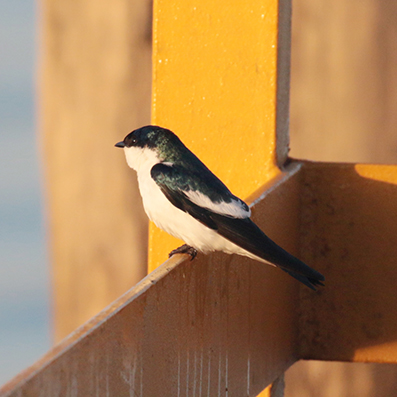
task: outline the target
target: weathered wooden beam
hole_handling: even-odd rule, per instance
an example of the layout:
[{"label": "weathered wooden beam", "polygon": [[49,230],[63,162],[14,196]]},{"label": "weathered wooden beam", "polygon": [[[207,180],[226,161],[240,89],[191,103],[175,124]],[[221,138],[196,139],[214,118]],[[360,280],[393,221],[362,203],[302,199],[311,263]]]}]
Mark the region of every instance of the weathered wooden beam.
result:
[{"label": "weathered wooden beam", "polygon": [[[107,395],[118,396],[195,395],[240,395],[255,396],[280,375],[298,358],[298,282],[279,270],[248,259],[219,253],[207,256],[201,255],[191,263],[182,255],[174,256],[105,310],[72,334],[37,363],[2,388],[0,392],[1,397],[27,395],[69,396]],[[295,251],[299,221],[299,164],[295,164],[266,189],[262,198],[253,208],[254,218],[266,231],[291,251]]]}]

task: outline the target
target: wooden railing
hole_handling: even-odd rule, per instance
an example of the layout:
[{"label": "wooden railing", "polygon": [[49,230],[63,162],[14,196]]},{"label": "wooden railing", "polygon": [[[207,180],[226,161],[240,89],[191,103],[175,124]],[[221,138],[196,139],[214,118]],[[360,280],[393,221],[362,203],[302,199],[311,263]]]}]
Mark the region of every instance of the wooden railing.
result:
[{"label": "wooden railing", "polygon": [[317,292],[309,290],[278,270],[247,259],[223,254],[201,255],[191,263],[184,255],[175,256],[158,267],[168,251],[179,243],[151,226],[149,265],[154,271],[137,285],[94,318],[69,336],[37,363],[0,389],[0,396],[83,396],[96,395],[125,396],[254,396],[278,379],[264,394],[282,395],[282,373],[298,359],[310,359],[392,363],[397,361],[397,298],[395,292],[397,273],[395,269],[397,224],[397,166],[317,163],[288,160],[288,82],[290,1],[246,2],[242,0],[227,6],[211,1],[168,2],[157,0],[154,10],[154,96],[153,122],[171,128],[238,194],[253,204],[253,218],[269,236],[325,275],[327,284]]}]

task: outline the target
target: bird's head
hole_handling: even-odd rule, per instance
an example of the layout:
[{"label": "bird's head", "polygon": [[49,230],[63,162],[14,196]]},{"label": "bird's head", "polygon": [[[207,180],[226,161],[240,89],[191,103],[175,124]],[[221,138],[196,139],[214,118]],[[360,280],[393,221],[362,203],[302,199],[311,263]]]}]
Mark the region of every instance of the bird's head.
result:
[{"label": "bird's head", "polygon": [[123,141],[116,143],[115,147],[124,148],[127,162],[129,166],[138,172],[143,165],[150,166],[162,161],[173,161],[173,159],[184,146],[177,136],[171,131],[162,127],[149,125],[140,128],[133,131],[126,136]]}]

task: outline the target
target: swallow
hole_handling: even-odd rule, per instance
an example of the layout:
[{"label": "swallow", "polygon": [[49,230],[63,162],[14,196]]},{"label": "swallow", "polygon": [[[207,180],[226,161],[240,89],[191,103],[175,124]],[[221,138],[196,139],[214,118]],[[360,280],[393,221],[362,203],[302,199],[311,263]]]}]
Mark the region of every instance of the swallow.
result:
[{"label": "swallow", "polygon": [[172,131],[162,127],[149,125],[134,130],[114,146],[124,149],[127,165],[137,172],[139,187],[145,211],[149,218],[161,229],[187,243],[171,252],[170,256],[177,253],[188,253],[193,259],[199,251],[205,253],[216,251],[245,256],[258,261],[278,267],[311,289],[316,290],[316,286],[323,285],[324,276],[310,267],[275,243],[250,219],[251,211],[249,207],[244,201],[232,194],[222,181],[211,172],[197,156],[192,153]]}]

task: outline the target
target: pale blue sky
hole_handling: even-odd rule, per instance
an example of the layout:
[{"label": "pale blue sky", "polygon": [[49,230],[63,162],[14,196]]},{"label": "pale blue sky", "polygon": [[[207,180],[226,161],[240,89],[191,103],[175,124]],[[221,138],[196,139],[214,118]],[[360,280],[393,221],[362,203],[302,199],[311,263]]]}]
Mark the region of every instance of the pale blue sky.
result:
[{"label": "pale blue sky", "polygon": [[35,112],[35,96],[34,87],[36,56],[35,2],[31,0],[0,0],[0,385],[8,380],[43,355],[50,348],[48,266],[46,254],[45,239],[42,210],[42,180],[40,173],[37,144]]}]

